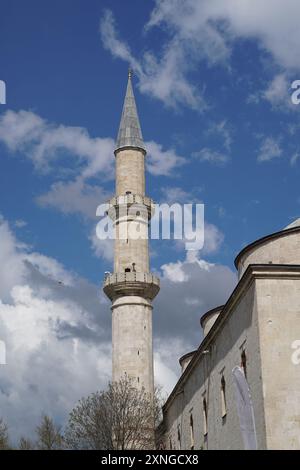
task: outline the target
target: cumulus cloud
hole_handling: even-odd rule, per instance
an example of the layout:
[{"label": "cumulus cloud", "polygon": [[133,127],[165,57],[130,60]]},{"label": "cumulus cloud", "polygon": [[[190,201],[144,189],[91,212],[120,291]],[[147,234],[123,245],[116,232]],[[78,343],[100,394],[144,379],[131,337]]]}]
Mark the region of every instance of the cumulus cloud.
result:
[{"label": "cumulus cloud", "polygon": [[[82,166],[82,177],[87,178],[93,176],[100,172],[104,171],[112,176],[112,172],[114,141],[109,138],[92,138],[84,128],[58,125],[51,123],[32,112],[23,110],[18,112],[7,110],[0,118],[0,139],[8,148],[11,152],[21,152],[27,156],[31,160],[38,171],[43,172],[51,171],[51,164],[56,161],[55,170],[63,170],[63,157],[70,157],[75,158],[76,165]],[[58,165],[57,161],[61,162],[61,166]]]},{"label": "cumulus cloud", "polygon": [[[0,118],[0,142],[6,145],[12,154],[20,154],[28,158],[40,174],[53,173],[59,180],[54,182],[48,191],[36,198],[37,203],[41,206],[54,208],[65,214],[78,214],[86,219],[96,218],[96,209],[98,205],[108,199],[109,195],[101,186],[101,182],[114,179],[114,160],[113,153],[115,145],[113,139],[107,138],[91,137],[85,128],[73,127],[51,123],[32,112],[21,110],[17,112],[8,109]],[[98,178],[97,184],[90,182],[91,178]]]},{"label": "cumulus cloud", "polygon": [[1,339],[5,341],[7,350],[7,365],[1,366],[0,399],[1,414],[9,424],[11,433],[14,439],[23,434],[27,435],[32,433],[43,412],[53,416],[62,425],[68,412],[80,397],[104,386],[110,375],[110,341],[89,342],[84,339],[84,329],[90,329],[95,334],[95,326],[89,323],[88,314],[77,304],[69,300],[54,300],[51,296],[46,298],[32,290],[28,285],[14,286],[11,292],[12,304],[0,303],[0,321]]},{"label": "cumulus cloud", "polygon": [[[193,252],[187,252],[187,256],[185,260],[171,263],[167,263],[162,266],[161,287],[161,292],[155,301],[154,310],[154,326],[156,332],[159,325],[159,335],[162,339],[173,338],[172,341],[176,339],[180,339],[183,345],[180,349],[180,353],[184,353],[195,348],[199,345],[202,338],[202,332],[199,323],[199,318],[208,310],[225,302],[231,293],[236,283],[236,274],[227,267],[222,265],[214,264],[198,258],[197,253]],[[176,353],[172,363],[174,368],[177,367],[178,354]]]},{"label": "cumulus cloud", "polygon": [[[54,208],[65,214],[78,214],[87,219],[95,218],[97,206],[110,198],[110,194],[101,186],[101,182],[112,180],[114,176],[114,158],[113,153],[115,146],[114,140],[110,138],[92,138],[85,128],[58,125],[51,123],[32,112],[22,110],[18,112],[8,110],[0,118],[0,141],[13,153],[19,153],[27,157],[33,164],[36,170],[41,173],[53,172],[60,179],[52,184],[49,190],[35,199],[40,206]],[[161,145],[152,141],[145,144],[148,151],[147,165],[148,171],[155,176],[171,176],[176,169],[186,163],[185,158],[177,154],[174,149],[163,149]],[[97,184],[89,182],[96,177],[98,178]]]},{"label": "cumulus cloud", "polygon": [[[59,422],[63,424],[67,414],[78,399],[83,395],[105,386],[110,376],[110,337],[109,332],[110,318],[108,305],[99,303],[96,287],[70,273],[58,262],[39,253],[30,251],[29,247],[19,243],[6,222],[2,220],[0,224],[0,339],[5,342],[7,364],[1,366],[0,393],[0,403],[1,415],[9,423],[12,436],[16,440],[22,433],[27,435],[32,433],[43,412],[49,413]],[[100,322],[98,313],[103,314]]]},{"label": "cumulus cloud", "polygon": [[[7,351],[7,365],[1,365],[0,396],[1,414],[10,426],[11,434],[15,440],[22,434],[31,435],[43,411],[48,413],[63,425],[69,411],[80,397],[105,387],[111,372],[111,316],[107,299],[99,292],[99,288],[65,269],[59,262],[40,253],[36,253],[16,239],[7,222],[2,219],[0,226],[0,339],[5,342]],[[178,357],[197,346],[201,339],[201,330],[197,328],[200,315],[209,308],[225,301],[236,281],[236,276],[229,268],[212,264],[190,255],[184,261],[162,266],[161,291],[154,305],[155,380],[168,392],[173,388],[179,374]]]},{"label": "cumulus cloud", "polygon": [[8,224],[0,217],[0,239],[1,243],[0,256],[0,298],[7,300],[10,298],[10,292],[14,285],[22,283],[25,275],[25,268],[23,262],[23,258],[21,253],[23,245],[18,242],[10,230]]}]

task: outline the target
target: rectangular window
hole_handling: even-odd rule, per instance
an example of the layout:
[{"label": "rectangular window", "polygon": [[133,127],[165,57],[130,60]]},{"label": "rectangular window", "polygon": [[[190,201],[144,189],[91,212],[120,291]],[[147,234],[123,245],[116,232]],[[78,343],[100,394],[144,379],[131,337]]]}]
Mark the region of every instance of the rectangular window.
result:
[{"label": "rectangular window", "polygon": [[245,350],[243,350],[241,354],[241,368],[242,368],[244,372],[245,378],[247,378],[247,359]]},{"label": "rectangular window", "polygon": [[191,450],[194,450],[194,434],[193,417],[191,413],[190,418],[190,433],[191,443],[191,447],[190,445]]},{"label": "rectangular window", "polygon": [[223,419],[225,417],[227,413],[226,400],[226,384],[225,380],[224,375],[222,375],[221,382],[221,415]]},{"label": "rectangular window", "polygon": [[203,432],[204,436],[206,436],[208,432],[208,419],[207,406],[207,402],[205,396],[203,399]]},{"label": "rectangular window", "polygon": [[178,425],[177,429],[177,433],[178,447],[180,451],[181,448],[181,438],[180,425]]}]

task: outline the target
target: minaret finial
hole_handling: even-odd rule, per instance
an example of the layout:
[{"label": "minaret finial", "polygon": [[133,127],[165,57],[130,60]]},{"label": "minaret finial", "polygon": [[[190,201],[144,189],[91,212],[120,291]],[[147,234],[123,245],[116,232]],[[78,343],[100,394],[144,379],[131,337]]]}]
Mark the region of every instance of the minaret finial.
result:
[{"label": "minaret finial", "polygon": [[128,74],[128,78],[131,79],[133,74],[133,71],[131,67],[129,65]]}]

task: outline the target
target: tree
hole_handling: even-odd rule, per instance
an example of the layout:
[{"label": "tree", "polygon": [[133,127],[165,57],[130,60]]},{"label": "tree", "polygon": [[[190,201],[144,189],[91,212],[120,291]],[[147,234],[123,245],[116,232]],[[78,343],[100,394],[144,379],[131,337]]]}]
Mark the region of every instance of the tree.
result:
[{"label": "tree", "polygon": [[8,430],[6,425],[0,417],[0,450],[7,450],[9,449],[9,445]]},{"label": "tree", "polygon": [[131,449],[151,449],[155,448],[154,439],[154,428],[158,410],[157,399],[146,394],[144,388],[138,389],[134,386],[133,380],[126,376],[119,381],[109,384],[107,391],[96,392],[86,398],[82,398],[70,414],[66,434],[66,441],[69,448],[76,449],[118,450]]},{"label": "tree", "polygon": [[54,424],[53,420],[49,416],[43,415],[41,420],[41,424],[36,428],[37,438],[37,448],[41,450],[57,450],[63,448],[63,438],[60,427]]},{"label": "tree", "polygon": [[23,437],[21,437],[19,443],[19,450],[34,450],[35,447],[33,441],[32,443],[30,439]]}]

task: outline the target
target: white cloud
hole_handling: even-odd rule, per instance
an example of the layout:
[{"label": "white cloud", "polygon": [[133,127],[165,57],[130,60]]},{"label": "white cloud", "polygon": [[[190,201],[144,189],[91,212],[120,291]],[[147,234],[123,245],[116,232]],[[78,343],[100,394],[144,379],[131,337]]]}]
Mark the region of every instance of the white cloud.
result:
[{"label": "white cloud", "polygon": [[278,158],[282,156],[282,150],[280,146],[280,143],[272,137],[266,137],[261,144],[259,151],[259,153],[257,159],[259,162],[263,162],[270,161],[275,158]]},{"label": "white cloud", "polygon": [[214,136],[218,136],[221,138],[222,144],[224,148],[227,152],[231,152],[232,140],[232,129],[231,127],[226,120],[222,120],[222,121],[214,123],[210,126],[208,130],[208,134],[210,134]]},{"label": "white cloud", "polygon": [[269,102],[272,106],[272,107],[280,109],[282,111],[297,111],[298,107],[293,104],[291,98],[292,93],[291,86],[292,81],[288,77],[285,73],[280,73],[275,75],[273,79],[269,84],[266,90],[262,94],[263,98]]},{"label": "white cloud", "polygon": [[[161,290],[155,301],[154,308],[154,337],[158,337],[167,341],[179,339],[186,345],[185,350],[181,353],[188,352],[187,348],[194,348],[199,346],[202,337],[202,333],[199,323],[200,316],[210,309],[225,302],[231,293],[236,283],[236,274],[226,266],[210,263],[198,257],[196,252],[188,251],[185,260],[174,262],[164,264],[161,268],[162,272],[161,279]],[[174,353],[174,371],[179,355]],[[163,312],[163,315],[156,316],[155,312]]]},{"label": "white cloud", "polygon": [[272,54],[277,63],[287,68],[300,68],[300,61],[298,50],[300,35],[298,20],[300,12],[300,5],[298,0],[265,0],[262,4],[261,0],[229,0],[225,2],[218,0],[189,0],[185,2],[178,0],[156,0],[156,6],[151,15],[149,26],[154,26],[165,24],[173,34],[179,36],[183,41],[191,40],[193,45],[199,36],[204,43],[200,47],[200,54],[206,53],[207,61],[219,61],[230,57],[230,47],[233,39],[242,38],[252,38],[257,39],[262,48]]},{"label": "white cloud", "polygon": [[300,158],[300,154],[299,152],[295,152],[292,156],[290,160],[290,164],[291,166],[295,166]]},{"label": "white cloud", "polygon": [[218,151],[216,151],[206,147],[206,148],[201,149],[200,151],[194,152],[192,153],[192,157],[196,158],[200,161],[203,162],[214,163],[212,164],[222,165],[226,164],[230,159],[227,155]]},{"label": "white cloud", "polygon": [[163,187],[162,189],[161,187],[162,198],[162,202],[171,204],[178,203],[186,203],[195,202],[196,197],[191,193],[179,187]]},{"label": "white cloud", "polygon": [[156,55],[148,49],[139,60],[133,55],[128,44],[119,39],[112,13],[108,10],[100,21],[100,30],[104,47],[114,56],[131,63],[139,79],[140,90],[163,101],[167,105],[175,106],[179,104],[183,104],[195,109],[203,110],[206,106],[203,96],[203,90],[192,83],[188,74],[203,60],[210,66],[222,64],[228,67],[235,41],[239,39],[255,39],[262,51],[267,52],[280,67],[291,70],[300,69],[300,58],[298,52],[300,33],[298,22],[300,11],[300,4],[298,0],[266,0],[262,2],[258,0],[185,0],[156,0],[155,6],[145,27],[145,31],[150,35],[154,27],[160,27],[163,38],[161,48]]},{"label": "white cloud", "polygon": [[[91,138],[85,128],[52,124],[30,111],[26,111],[22,110],[18,112],[7,110],[0,118],[0,140],[13,152],[21,152],[27,156],[33,163],[36,169],[41,172],[45,172],[54,169],[51,165],[55,160],[55,171],[58,172],[64,169],[63,157],[70,157],[74,158],[74,164],[81,169],[82,178],[88,178],[96,175],[100,172],[105,172],[106,177],[112,177],[112,173],[114,142],[111,138]],[[70,163],[67,168],[69,171]],[[61,163],[60,167],[58,161]]]},{"label": "white cloud", "polygon": [[[160,364],[155,364],[155,369],[157,382],[164,386],[168,391],[172,389],[176,382],[175,373],[178,379],[181,373],[178,360],[182,355],[197,348],[203,337],[202,330],[199,323],[199,319],[205,312],[218,305],[225,303],[236,284],[236,274],[225,266],[213,264],[198,258],[197,252],[188,251],[185,260],[164,264],[161,268],[162,272],[161,281],[161,291],[154,303],[154,334],[155,356],[156,362],[160,359]],[[164,315],[157,315],[160,311]]]},{"label": "white cloud", "polygon": [[204,241],[203,254],[211,254],[217,252],[222,244],[224,239],[224,235],[221,232],[214,224],[206,223],[205,222]]},{"label": "white cloud", "polygon": [[35,268],[44,276],[47,277],[55,282],[61,283],[67,286],[74,286],[75,282],[75,278],[70,272],[65,270],[61,263],[54,259],[46,256],[39,253],[33,252],[28,253],[24,252],[23,255],[23,260],[28,262]]},{"label": "white cloud", "polygon": [[14,224],[16,228],[23,228],[27,226],[27,222],[21,219],[17,219],[19,220],[16,220]]},{"label": "white cloud", "polygon": [[[193,226],[188,223],[183,225],[183,239],[175,239],[175,247],[181,250],[184,248],[186,252],[187,259],[194,263],[195,259],[199,264],[198,257],[199,255],[204,256],[214,254],[219,250],[224,240],[224,234],[213,224],[207,222],[203,219],[202,224],[200,218],[197,222],[197,226]],[[194,220],[194,214],[190,213],[192,208],[185,206],[185,214],[190,215],[190,220]],[[185,280],[183,276],[181,280]]]},{"label": "white cloud", "polygon": [[[7,344],[7,365],[1,366],[0,399],[1,414],[10,427],[10,432],[14,442],[22,434],[31,435],[42,413],[48,413],[59,423],[64,424],[67,414],[79,398],[105,386],[110,377],[111,369],[111,343],[109,303],[99,291],[99,287],[91,284],[69,272],[56,260],[32,251],[26,246],[19,243],[11,231],[6,221],[2,220],[0,226],[0,339]],[[155,373],[157,382],[169,392],[174,385],[179,372],[178,359],[182,354],[198,345],[202,331],[197,329],[200,313],[226,300],[236,280],[235,274],[228,268],[211,264],[190,255],[185,261],[163,266],[162,288],[154,307],[156,313],[163,312],[163,315],[154,315]],[[179,283],[178,276],[183,277]],[[174,266],[176,272],[172,274]]]},{"label": "white cloud", "polygon": [[[2,220],[0,226],[0,339],[5,342],[7,364],[1,366],[0,394],[0,405],[1,415],[8,422],[14,442],[21,434],[31,435],[42,413],[50,413],[58,422],[63,423],[69,411],[80,397],[104,386],[110,376],[110,353],[111,345],[107,335],[108,321],[100,324],[98,319],[101,306],[97,298],[97,288],[67,272],[60,263],[39,253],[30,252],[29,248],[19,243],[11,231],[6,221]],[[108,308],[105,304],[107,316],[109,319]]]},{"label": "white cloud", "polygon": [[95,218],[98,205],[106,200],[110,196],[97,182],[97,185],[88,183],[90,178],[97,177],[99,181],[112,179],[114,175],[114,160],[113,153],[115,145],[112,138],[92,138],[84,128],[58,125],[51,123],[30,111],[22,110],[18,112],[8,110],[0,118],[0,142],[4,143],[11,152],[23,154],[32,162],[36,170],[41,173],[54,172],[56,177],[64,179],[54,182],[49,190],[35,199],[41,206],[54,208],[65,214],[79,214],[85,218],[90,219]]},{"label": "white cloud", "polygon": [[[109,198],[109,194],[97,183],[97,185],[89,183],[90,178],[97,177],[101,180],[112,180],[114,175],[114,160],[113,153],[115,146],[114,140],[110,138],[91,138],[85,128],[59,125],[52,124],[30,111],[22,110],[18,112],[9,110],[0,117],[0,139],[12,153],[19,152],[31,160],[37,171],[44,173],[53,171],[57,177],[70,176],[73,180],[62,179],[53,183],[50,189],[36,199],[41,206],[54,208],[65,214],[79,214],[85,218],[90,219],[95,218],[97,206]],[[152,141],[145,144],[148,152],[147,167],[150,173],[156,176],[168,176],[173,174],[175,169],[186,163],[186,159],[178,155],[174,149],[168,149],[164,150],[160,144]]]},{"label": "white cloud", "polygon": [[22,283],[25,275],[25,268],[23,262],[22,245],[18,243],[11,231],[7,223],[0,216],[0,298],[7,300],[10,298],[10,292],[14,285]]},{"label": "white cloud", "polygon": [[187,273],[184,272],[183,267],[183,263],[179,261],[175,262],[177,263],[169,263],[161,266],[161,269],[163,273],[164,278],[168,279],[174,283],[179,283],[188,281],[189,277]]},{"label": "white cloud", "polygon": [[106,11],[100,22],[100,30],[103,46],[110,51],[113,56],[129,62],[139,79],[139,85],[141,92],[148,94],[163,101],[166,105],[175,106],[179,103],[189,106],[195,109],[203,110],[206,106],[202,94],[201,90],[197,89],[189,83],[185,76],[186,69],[188,69],[188,63],[185,58],[185,52],[176,38],[162,50],[161,57],[158,58],[148,50],[144,55],[140,61],[133,56],[129,46],[125,42],[118,38],[114,18],[111,11]]},{"label": "white cloud", "polygon": [[185,341],[181,338],[173,338],[173,341],[164,341],[159,339],[154,341],[154,366],[155,380],[156,384],[163,388],[163,394],[169,394],[172,390],[177,381],[180,374],[179,358],[189,349],[191,343]]},{"label": "white cloud", "polygon": [[67,182],[61,181],[53,183],[49,191],[39,196],[37,199],[38,204],[44,207],[51,207],[56,209],[65,214],[79,214],[88,219],[94,219],[96,216],[96,210],[99,204],[103,203],[109,199],[109,194],[102,189],[100,185],[91,185],[87,183],[81,178],[77,178],[76,180]]},{"label": "white cloud", "polygon": [[[282,104],[282,102],[286,100],[287,96],[288,84],[287,80],[286,75],[281,73],[275,76],[264,93],[264,97],[273,105],[277,105]],[[291,101],[290,98],[289,101]]]},{"label": "white cloud", "polygon": [[97,236],[96,233],[96,228],[94,227],[90,236],[90,240],[92,249],[96,257],[101,258],[107,261],[112,262],[114,258],[114,241],[109,239],[100,240]]},{"label": "white cloud", "polygon": [[169,176],[173,174],[175,169],[185,164],[186,163],[186,159],[178,155],[174,149],[164,150],[161,145],[155,142],[151,141],[146,143],[147,153],[148,151],[147,167],[148,171],[152,174],[156,176],[164,175],[165,176]]},{"label": "white cloud", "polygon": [[100,31],[102,39],[103,45],[106,49],[110,51],[114,56],[122,59],[126,61],[131,64],[134,69],[141,75],[142,71],[138,62],[134,58],[132,54],[128,45],[123,41],[118,38],[118,34],[116,30],[116,26],[114,16],[110,10],[106,10],[100,22]]}]

